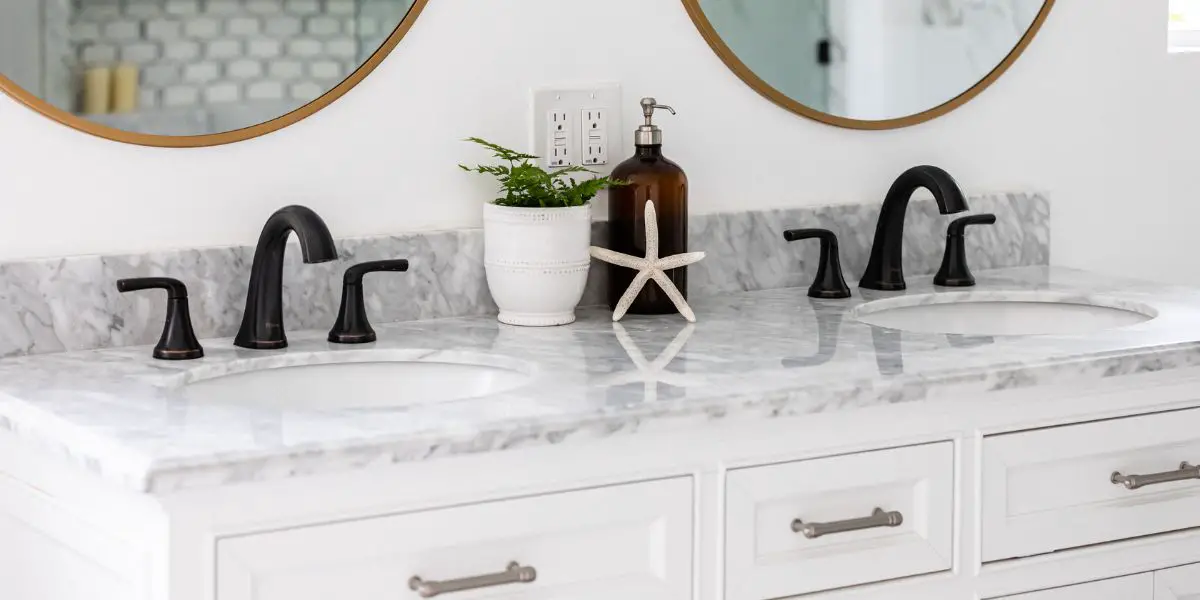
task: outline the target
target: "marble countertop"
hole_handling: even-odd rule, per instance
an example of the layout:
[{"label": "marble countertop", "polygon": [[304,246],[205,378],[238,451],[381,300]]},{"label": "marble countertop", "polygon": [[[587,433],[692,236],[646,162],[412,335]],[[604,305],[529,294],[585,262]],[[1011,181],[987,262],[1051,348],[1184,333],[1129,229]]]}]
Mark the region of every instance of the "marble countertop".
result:
[{"label": "marble countertop", "polygon": [[[377,325],[381,341],[366,347],[328,345],[322,332],[293,332],[287,351],[248,351],[234,348],[228,339],[205,341],[207,358],[180,363],[151,360],[146,346],[11,358],[0,361],[0,428],[134,491],[160,493],[245,481],[284,478],[462,454],[656,432],[723,419],[765,419],[927,400],[943,385],[983,392],[1200,365],[1200,290],[1121,280],[1060,268],[1026,267],[978,273],[975,289],[936,292],[999,298],[1093,301],[1112,306],[1150,306],[1158,316],[1138,325],[1083,335],[971,336],[901,332],[859,323],[854,312],[866,301],[935,292],[927,279],[911,279],[908,293],[858,291],[850,301],[809,300],[803,288],[720,295],[693,303],[700,323],[690,326],[678,316],[630,317],[615,325],[606,310],[586,309],[574,326],[542,329],[506,327],[487,317]],[[253,405],[191,399],[181,391],[187,383],[264,367],[361,361],[373,359],[485,364],[530,375],[531,383],[508,392],[465,400],[390,408],[374,406],[294,406],[281,397]]]}]

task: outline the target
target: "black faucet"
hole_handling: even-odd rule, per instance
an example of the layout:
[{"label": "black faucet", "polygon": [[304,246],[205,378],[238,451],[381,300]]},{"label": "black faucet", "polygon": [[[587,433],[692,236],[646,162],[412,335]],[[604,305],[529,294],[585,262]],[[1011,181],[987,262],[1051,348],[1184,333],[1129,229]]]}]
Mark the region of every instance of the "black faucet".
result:
[{"label": "black faucet", "polygon": [[236,346],[253,349],[279,349],[287,347],[282,314],[282,281],[283,259],[289,234],[294,231],[299,239],[304,262],[311,264],[331,261],[338,258],[333,238],[323,220],[311,209],[301,206],[287,206],[274,213],[267,221],[261,233],[253,260],[246,305],[242,323],[234,342]]},{"label": "black faucet", "polygon": [[902,249],[904,222],[907,207],[913,193],[919,188],[925,188],[932,192],[942,214],[952,214],[968,210],[964,195],[955,181],[946,171],[934,166],[918,166],[905,171],[892,185],[883,203],[867,268],[860,281],[860,287],[873,290],[898,291],[906,289],[902,265]]},{"label": "black faucet", "polygon": [[166,317],[162,334],[151,355],[157,360],[189,360],[202,358],[205,352],[196,337],[191,323],[187,290],[186,285],[177,279],[162,277],[148,277],[117,280],[117,290],[122,293],[152,289],[165,289],[168,294]]},{"label": "black faucet", "polygon": [[409,261],[404,259],[367,262],[355,265],[346,270],[343,280],[342,298],[337,319],[327,338],[329,342],[343,344],[362,344],[375,342],[378,336],[369,323],[364,299],[363,278],[367,273],[382,272],[406,272],[409,267]]},{"label": "black faucet", "polygon": [[826,229],[796,229],[784,231],[784,240],[791,242],[815,238],[820,240],[820,256],[818,269],[808,294],[810,297],[822,299],[843,299],[851,297],[851,292],[844,279],[840,263],[838,240],[834,233]]},{"label": "black faucet", "polygon": [[934,284],[938,286],[953,287],[970,287],[975,285],[976,281],[968,266],[966,255],[965,238],[966,227],[972,225],[988,225],[995,224],[997,220],[995,215],[990,213],[967,216],[959,218],[951,222],[948,228],[947,240],[942,263],[934,279]]}]

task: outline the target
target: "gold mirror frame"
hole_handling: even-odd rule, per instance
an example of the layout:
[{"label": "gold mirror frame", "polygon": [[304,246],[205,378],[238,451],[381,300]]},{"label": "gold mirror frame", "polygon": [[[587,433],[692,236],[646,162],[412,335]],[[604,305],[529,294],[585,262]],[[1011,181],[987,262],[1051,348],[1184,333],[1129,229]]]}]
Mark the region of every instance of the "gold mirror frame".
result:
[{"label": "gold mirror frame", "polygon": [[12,97],[22,104],[53,120],[77,130],[102,138],[137,145],[168,148],[191,148],[216,146],[253,139],[282,129],[304,120],[335,102],[360,83],[377,68],[398,45],[430,0],[414,0],[409,12],[383,44],[357,69],[336,86],[315,100],[291,112],[266,122],[253,126],[221,133],[195,136],[172,136],[134,133],[98,124],[63,110],[30,93],[0,73],[0,90]]},{"label": "gold mirror frame", "polygon": [[699,0],[682,0],[685,8],[702,35],[713,50],[735,74],[758,93],[785,109],[813,120],[839,127],[862,130],[879,130],[896,129],[917,125],[944,115],[967,103],[997,81],[1020,57],[1039,32],[1057,0],[1046,0],[1044,5],[1026,33],[1004,60],[976,84],[955,98],[925,111],[904,117],[884,120],[863,120],[837,116],[814,109],[791,98],[756,75],[727,45],[704,14]]}]

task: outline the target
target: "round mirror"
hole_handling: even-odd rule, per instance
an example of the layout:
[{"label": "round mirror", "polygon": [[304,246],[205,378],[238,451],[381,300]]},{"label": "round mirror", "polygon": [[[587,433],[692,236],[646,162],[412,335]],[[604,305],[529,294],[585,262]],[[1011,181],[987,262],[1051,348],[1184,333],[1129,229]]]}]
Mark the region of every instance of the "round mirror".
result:
[{"label": "round mirror", "polygon": [[974,97],[1003,74],[1034,38],[1056,0],[682,0],[695,23],[714,50],[737,75],[769,99],[794,112],[832,125],[862,129],[889,129],[917,124],[947,113]]},{"label": "round mirror", "polygon": [[330,104],[364,79],[399,42],[429,0],[0,0],[0,89],[50,118],[94,135],[141,145],[180,147],[210,146],[253,138],[293,124]]}]

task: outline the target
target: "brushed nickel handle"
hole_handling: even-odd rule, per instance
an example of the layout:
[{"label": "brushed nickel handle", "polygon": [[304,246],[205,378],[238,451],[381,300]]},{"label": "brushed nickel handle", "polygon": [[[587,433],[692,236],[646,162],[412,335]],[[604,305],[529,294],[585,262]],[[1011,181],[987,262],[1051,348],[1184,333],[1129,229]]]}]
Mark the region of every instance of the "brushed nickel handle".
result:
[{"label": "brushed nickel handle", "polygon": [[445,581],[426,581],[418,576],[411,577],[409,581],[409,587],[423,598],[430,598],[443,594],[517,583],[530,583],[536,580],[537,570],[531,566],[523,566],[514,561],[509,563],[505,571],[496,573]]},{"label": "brushed nickel handle", "polygon": [[1115,470],[1110,477],[1113,484],[1121,485],[1130,490],[1135,490],[1147,486],[1193,479],[1200,479],[1200,466],[1194,466],[1185,461],[1181,463],[1178,470],[1159,473],[1140,475],[1124,475]]},{"label": "brushed nickel handle", "polygon": [[903,515],[898,511],[885,511],[878,507],[873,510],[872,516],[825,523],[806,523],[799,519],[793,521],[791,527],[794,532],[803,534],[806,538],[815,539],[826,535],[875,528],[900,526],[903,522]]}]

